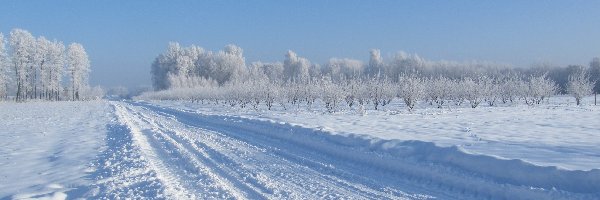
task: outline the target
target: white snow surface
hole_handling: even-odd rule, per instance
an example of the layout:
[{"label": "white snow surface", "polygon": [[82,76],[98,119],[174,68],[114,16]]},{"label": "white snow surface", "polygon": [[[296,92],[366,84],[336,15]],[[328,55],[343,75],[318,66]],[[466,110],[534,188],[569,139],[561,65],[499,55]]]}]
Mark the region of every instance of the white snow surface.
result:
[{"label": "white snow surface", "polygon": [[320,105],[314,105],[312,109],[291,107],[286,110],[279,108],[269,111],[264,108],[258,109],[248,108],[242,109],[238,107],[232,108],[226,105],[203,104],[186,101],[171,101],[153,102],[162,105],[212,115],[239,116],[245,118],[276,122],[284,122],[299,126],[321,130],[338,135],[366,135],[387,140],[397,139],[405,141],[414,140],[432,142],[441,147],[455,146],[466,153],[488,155],[508,159],[518,159],[542,166],[554,166],[569,170],[583,170],[600,169],[600,106],[593,106],[593,97],[585,98],[583,106],[575,106],[573,97],[559,96],[550,99],[549,103],[534,106],[520,105],[502,105],[495,107],[480,107],[473,109],[469,107],[455,108],[451,106],[440,109],[431,106],[421,105],[422,109],[417,109],[409,113],[398,100],[378,111],[366,109],[363,113],[357,109],[344,110],[334,113],[329,113],[319,109]]},{"label": "white snow surface", "polygon": [[83,185],[89,185],[93,182],[86,178],[89,172],[94,170],[90,165],[102,148],[106,134],[106,127],[110,120],[111,113],[109,105],[104,101],[93,101],[89,102],[38,102],[22,103],[0,102],[0,198],[6,198],[10,196],[14,198],[37,198],[60,199],[67,197],[66,192]]},{"label": "white snow surface", "polygon": [[[412,113],[404,112],[399,104],[382,111],[367,110],[365,115],[354,110],[342,111],[332,114],[317,110],[292,109],[271,111],[236,108],[180,101],[148,102],[118,101],[28,103],[24,104],[0,103],[0,136],[3,147],[0,153],[0,198],[91,199],[600,199],[600,171],[593,165],[583,164],[585,160],[598,163],[597,147],[583,148],[596,143],[598,107],[589,106],[577,107],[559,100],[555,103],[535,107],[511,106],[471,109],[419,109]],[[536,124],[520,125],[520,121]],[[575,120],[566,115],[579,116]],[[506,116],[519,113],[524,116]]]}]

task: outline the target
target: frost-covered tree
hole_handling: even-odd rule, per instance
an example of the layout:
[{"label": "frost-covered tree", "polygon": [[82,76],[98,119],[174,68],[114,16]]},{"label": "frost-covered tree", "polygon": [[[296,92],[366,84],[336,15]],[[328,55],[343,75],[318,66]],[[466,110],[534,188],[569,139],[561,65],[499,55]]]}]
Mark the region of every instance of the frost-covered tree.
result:
[{"label": "frost-covered tree", "polygon": [[531,105],[535,104],[539,104],[545,99],[557,93],[558,88],[554,82],[548,78],[546,74],[539,76],[534,76],[530,77],[529,84],[529,88],[525,96],[525,100],[527,104]]},{"label": "frost-covered tree", "polygon": [[308,59],[300,57],[293,51],[289,50],[285,55],[284,66],[284,70],[283,72],[285,81],[307,82],[309,78],[309,69],[311,65],[310,61]]},{"label": "frost-covered tree", "polygon": [[81,97],[81,92],[84,88],[88,87],[88,77],[90,70],[90,62],[87,54],[84,48],[81,44],[77,43],[73,43],[68,46],[66,61],[71,87],[70,86],[72,100],[80,100],[82,96]]},{"label": "frost-covered tree", "polygon": [[[242,49],[233,45],[226,46],[222,51],[215,52],[205,51],[198,46],[182,47],[175,43],[171,43],[165,52],[157,57],[152,66],[153,87],[157,90],[170,90],[156,93],[158,98],[167,98],[170,94],[175,99],[189,99],[193,101],[222,103],[243,107],[250,106],[256,108],[265,104],[269,110],[276,103],[286,110],[289,104],[300,107],[304,102],[310,108],[314,101],[322,101],[327,111],[336,111],[343,102],[348,106],[372,104],[376,110],[400,96],[404,100],[409,110],[413,109],[417,101],[423,100],[440,107],[451,102],[457,105],[467,102],[474,108],[484,102],[493,107],[499,100],[503,103],[512,102],[520,98],[529,104],[538,104],[556,93],[559,89],[555,83],[567,83],[565,73],[580,69],[572,66],[564,68],[548,67],[525,69],[516,69],[506,65],[479,61],[468,62],[434,61],[426,60],[416,55],[402,52],[393,55],[388,59],[382,59],[380,50],[371,50],[369,62],[366,66],[359,61],[347,58],[332,58],[322,65],[311,63],[308,59],[300,57],[292,51],[288,51],[283,62],[267,63],[255,62],[246,67]],[[204,84],[208,82],[217,84]]]},{"label": "frost-covered tree", "polygon": [[359,77],[363,75],[364,66],[362,62],[358,60],[351,59],[345,58],[341,59],[337,58],[330,58],[323,71],[324,74],[328,74],[334,81],[338,81],[352,79],[355,77]]},{"label": "frost-covered tree", "polygon": [[181,79],[186,79],[195,80],[190,77],[202,77],[206,79],[211,79],[216,81],[222,85],[229,81],[236,79],[244,78],[247,71],[243,55],[243,51],[240,47],[233,45],[229,45],[225,46],[224,50],[217,52],[206,51],[202,48],[197,46],[181,47],[178,43],[172,42],[169,45],[165,53],[159,55],[153,62],[151,72],[153,86],[155,90],[164,90],[172,87],[170,80],[174,80],[173,77],[178,77]]},{"label": "frost-covered tree", "polygon": [[173,73],[176,69],[177,62],[177,58],[181,50],[180,44],[171,42],[169,44],[165,53],[159,55],[154,61],[151,68],[152,80],[152,84],[155,90],[163,90],[169,88],[168,75],[169,73]]},{"label": "frost-covered tree", "polygon": [[255,69],[259,70],[260,71],[264,74],[265,74],[268,79],[270,82],[281,83],[283,80],[283,64],[279,62],[273,63],[272,63],[253,62],[250,66],[250,70]]},{"label": "frost-covered tree", "polygon": [[46,92],[50,81],[50,67],[52,59],[53,54],[52,50],[54,44],[43,36],[36,39],[36,49],[34,57],[35,68],[34,73],[34,80],[36,80],[34,84],[34,97],[39,98],[45,97]]},{"label": "frost-covered tree", "polygon": [[464,89],[465,93],[464,91],[465,98],[469,103],[472,108],[476,108],[484,99],[484,89],[486,89],[482,86],[481,81],[475,81],[470,78],[465,78],[461,83],[459,87],[465,88]]},{"label": "frost-covered tree", "polygon": [[370,55],[369,64],[366,70],[366,74],[370,76],[376,76],[377,74],[381,74],[385,73],[384,68],[384,64],[383,60],[381,56],[381,53],[379,49],[371,49],[370,51]]},{"label": "frost-covered tree", "polygon": [[436,104],[438,108],[442,108],[442,107],[449,99],[451,95],[453,85],[453,81],[445,77],[440,77],[436,78],[426,79],[426,90],[425,95],[428,100]]},{"label": "frost-covered tree", "polygon": [[525,83],[517,77],[510,77],[499,84],[498,89],[499,96],[502,102],[502,103],[506,103],[510,102],[513,103],[518,97],[523,96],[525,92],[527,87]]},{"label": "frost-covered tree", "polygon": [[28,81],[30,73],[29,68],[33,66],[33,58],[35,46],[35,38],[28,31],[20,29],[13,29],[10,33],[10,51],[11,61],[15,75],[16,89],[16,97],[15,99],[18,103],[26,100],[27,91],[30,86]]},{"label": "frost-covered tree", "polygon": [[322,90],[321,95],[321,99],[325,105],[326,108],[328,112],[332,113],[336,111],[339,105],[343,98],[344,94],[342,89],[332,81],[330,77],[326,76],[320,81]]},{"label": "frost-covered tree", "polygon": [[403,100],[408,110],[410,111],[414,108],[416,104],[425,94],[425,84],[422,79],[419,78],[414,75],[403,75],[399,77],[398,88],[398,94]]},{"label": "frost-covered tree", "polygon": [[60,100],[60,93],[62,86],[62,80],[65,64],[65,47],[63,43],[55,40],[53,41],[48,49],[48,61],[46,69],[47,69],[48,82],[47,82],[45,91],[46,93],[47,99],[52,100]]},{"label": "frost-covered tree", "polygon": [[[10,32],[8,42],[0,35],[0,96],[7,98],[9,92],[15,92],[15,100],[18,102],[23,102],[29,99],[33,99],[60,100],[65,92],[61,84],[65,78],[63,73],[66,62],[65,59],[65,48],[63,44],[57,40],[51,41],[42,36],[36,38],[32,34],[25,30],[21,29],[14,29]],[[87,74],[89,71],[89,62],[82,46],[79,45],[87,64],[84,64],[86,73],[83,73],[81,81],[87,86]],[[97,91],[89,87],[88,91]],[[68,97],[73,96],[72,93]]]},{"label": "frost-covered tree", "polygon": [[209,73],[207,76],[215,80],[220,84],[223,84],[228,81],[233,80],[239,79],[244,76],[245,73],[247,73],[245,63],[245,59],[243,56],[243,51],[240,47],[233,45],[226,45],[223,51],[220,51],[212,56],[210,63],[208,67]]},{"label": "frost-covered tree", "polygon": [[386,69],[385,70],[385,76],[389,77],[393,80],[397,80],[401,74],[419,74],[426,65],[426,61],[417,55],[415,54],[410,54],[403,52],[398,52],[391,58],[390,62],[385,65]]},{"label": "frost-covered tree", "polygon": [[[341,87],[342,87],[344,91],[343,93],[345,94],[344,100],[345,100],[348,107],[352,107],[356,102],[358,99],[362,99],[359,97],[361,94],[361,87],[362,81],[359,79],[348,79],[345,85],[343,82]],[[361,102],[360,105],[364,105]]]},{"label": "frost-covered tree", "polygon": [[368,89],[370,102],[372,103],[375,110],[379,110],[379,106],[387,106],[396,95],[396,92],[393,84],[386,78],[381,78],[375,77],[370,79],[366,82]]},{"label": "frost-covered tree", "polygon": [[581,101],[584,97],[592,94],[594,85],[595,83],[589,80],[589,78],[586,72],[582,70],[569,75],[569,81],[567,87],[567,92],[576,99],[576,105],[580,105]]},{"label": "frost-covered tree", "polygon": [[488,77],[482,77],[480,81],[483,93],[481,94],[483,95],[485,100],[488,104],[490,106],[494,106],[496,102],[500,97],[500,87],[498,83],[495,79]]}]

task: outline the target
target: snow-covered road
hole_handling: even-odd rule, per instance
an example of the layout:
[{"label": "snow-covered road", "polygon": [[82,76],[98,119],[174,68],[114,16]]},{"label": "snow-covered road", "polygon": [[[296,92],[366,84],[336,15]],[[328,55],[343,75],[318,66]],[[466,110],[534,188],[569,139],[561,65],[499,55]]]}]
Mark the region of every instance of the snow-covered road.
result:
[{"label": "snow-covered road", "polygon": [[[120,121],[126,125],[132,134],[132,141],[137,148],[148,168],[155,173],[146,174],[154,176],[160,183],[159,191],[147,194],[157,194],[176,199],[210,198],[227,199],[290,199],[315,199],[319,198],[336,199],[340,198],[403,199],[421,199],[431,197],[421,185],[410,184],[405,178],[394,178],[383,171],[374,171],[358,163],[344,162],[344,160],[326,155],[321,152],[301,147],[290,142],[256,133],[251,130],[237,129],[229,129],[232,127],[218,127],[210,123],[204,123],[200,117],[177,111],[161,109],[140,104],[116,103],[115,108]],[[431,194],[440,197],[452,197],[453,192],[432,192],[438,189],[432,189]],[[107,188],[106,194],[127,197],[131,194],[116,193],[109,191],[116,188]],[[131,179],[140,178],[135,174],[131,174]]]},{"label": "snow-covered road", "polygon": [[24,199],[31,198],[54,199],[298,199],[600,199],[600,170],[574,170],[551,166],[536,165],[519,159],[508,159],[485,154],[472,154],[458,146],[438,146],[435,142],[415,140],[386,139],[371,135],[367,128],[360,129],[364,134],[339,134],[326,129],[303,126],[284,121],[255,119],[236,115],[220,115],[188,106],[173,106],[168,103],[135,101],[95,101],[91,102],[34,102],[26,104],[0,104],[0,145],[0,199]]},{"label": "snow-covered road", "polygon": [[[164,107],[142,102],[112,102],[120,125],[111,129],[110,135],[114,140],[98,162],[97,182],[83,197],[114,199],[118,197],[131,198],[208,199],[403,199],[552,199],[595,198],[594,194],[576,194],[582,191],[586,193],[597,185],[577,189],[566,183],[564,190],[544,189],[542,184],[539,188],[536,181],[528,182],[521,179],[500,178],[435,161],[436,151],[444,151],[449,149],[432,146],[428,143],[412,142],[395,145],[392,149],[404,148],[406,156],[402,157],[385,152],[387,143],[364,145],[349,145],[357,142],[349,138],[325,136],[317,130],[303,128],[287,124],[274,124],[261,121],[231,117],[215,116]],[[562,182],[550,183],[562,186]]]}]

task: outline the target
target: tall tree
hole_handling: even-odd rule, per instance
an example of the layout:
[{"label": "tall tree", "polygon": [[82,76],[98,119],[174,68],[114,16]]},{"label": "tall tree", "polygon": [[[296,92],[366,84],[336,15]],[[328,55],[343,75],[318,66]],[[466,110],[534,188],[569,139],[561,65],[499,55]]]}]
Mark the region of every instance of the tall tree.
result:
[{"label": "tall tree", "polygon": [[47,99],[52,100],[60,100],[61,85],[63,74],[65,62],[65,47],[62,42],[54,40],[51,44],[48,53],[48,79],[49,77],[48,83],[46,86]]},{"label": "tall tree", "polygon": [[[46,86],[49,79],[48,75],[49,69],[48,71],[49,59],[49,53],[52,43],[44,37],[42,36],[37,38],[36,43],[36,48],[34,56],[34,62],[35,66],[33,73],[34,87],[33,91],[34,95],[34,98],[42,98],[42,95],[45,93],[44,90]],[[38,91],[39,88],[39,93]]]},{"label": "tall tree", "polygon": [[371,49],[370,52],[370,56],[368,68],[366,74],[371,76],[376,75],[383,73],[384,68],[383,64],[383,60],[381,56],[381,53],[379,49]]},{"label": "tall tree", "polygon": [[293,51],[289,50],[285,56],[284,65],[284,79],[287,81],[306,82],[309,78],[309,68],[311,64],[309,60],[305,58],[300,57]]},{"label": "tall tree", "polygon": [[80,100],[80,96],[82,89],[88,88],[88,75],[90,71],[90,63],[86,52],[82,45],[78,43],[73,43],[69,45],[67,52],[67,68],[69,72],[71,83],[71,90],[72,100]]},{"label": "tall tree", "polygon": [[16,85],[16,101],[21,102],[26,100],[27,89],[30,87],[28,80],[29,74],[28,68],[32,65],[32,61],[33,51],[35,48],[35,39],[28,31],[20,29],[13,29],[10,34],[10,42],[11,58],[12,64],[14,68]]}]

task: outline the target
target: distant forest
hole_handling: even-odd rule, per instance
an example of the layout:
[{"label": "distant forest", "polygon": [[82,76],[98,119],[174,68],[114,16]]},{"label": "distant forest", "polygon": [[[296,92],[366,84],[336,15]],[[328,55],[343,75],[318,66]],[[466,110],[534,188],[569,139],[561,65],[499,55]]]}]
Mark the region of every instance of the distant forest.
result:
[{"label": "distant forest", "polygon": [[[170,43],[166,51],[156,58],[152,66],[152,82],[155,90],[162,90],[182,86],[174,82],[175,79],[184,77],[189,78],[195,77],[213,80],[222,85],[231,81],[238,81],[248,78],[252,70],[257,70],[264,74],[270,81],[279,83],[292,82],[303,82],[328,76],[335,82],[346,81],[352,79],[367,79],[378,76],[397,83],[400,76],[410,74],[425,78],[432,78],[443,77],[454,80],[467,78],[476,79],[483,77],[487,77],[498,80],[517,78],[522,79],[527,79],[532,76],[538,76],[545,75],[557,85],[559,93],[567,93],[567,87],[569,76],[578,73],[584,72],[591,81],[596,81],[595,92],[599,92],[600,78],[600,58],[593,58],[587,66],[578,65],[560,66],[549,64],[539,64],[534,66],[517,68],[502,64],[476,61],[468,62],[440,61],[431,61],[414,54],[399,52],[386,59],[382,58],[380,50],[374,49],[370,51],[370,59],[367,64],[359,60],[344,58],[331,58],[327,63],[321,64],[313,63],[292,51],[288,51],[283,62],[268,63],[254,62],[247,64],[240,47],[233,45],[228,45],[221,51],[216,52],[208,51],[198,46],[182,47],[177,43]],[[185,84],[194,84],[193,81]]]}]

